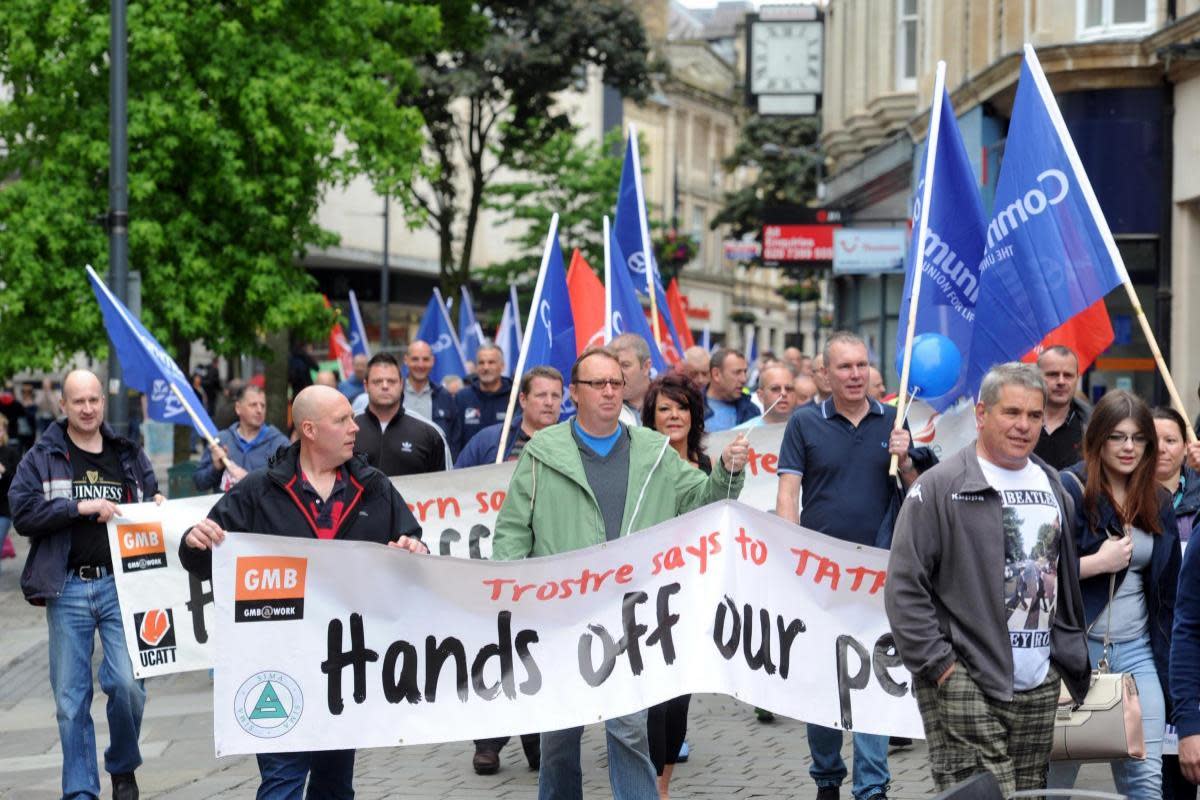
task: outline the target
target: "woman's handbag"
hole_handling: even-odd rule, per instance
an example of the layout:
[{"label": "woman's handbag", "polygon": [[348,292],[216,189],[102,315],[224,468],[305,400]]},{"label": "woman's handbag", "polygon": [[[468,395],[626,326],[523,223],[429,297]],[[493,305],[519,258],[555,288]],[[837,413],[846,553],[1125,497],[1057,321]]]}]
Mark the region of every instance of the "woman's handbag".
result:
[{"label": "woman's handbag", "polygon": [[1108,617],[1103,646],[1103,656],[1092,675],[1090,687],[1083,702],[1075,706],[1064,686],[1065,705],[1061,696],[1055,719],[1051,760],[1104,761],[1125,758],[1144,759],[1146,754],[1141,709],[1136,683],[1131,673],[1109,673],[1108,660],[1110,646],[1109,631],[1116,574],[1112,573],[1110,580]]}]

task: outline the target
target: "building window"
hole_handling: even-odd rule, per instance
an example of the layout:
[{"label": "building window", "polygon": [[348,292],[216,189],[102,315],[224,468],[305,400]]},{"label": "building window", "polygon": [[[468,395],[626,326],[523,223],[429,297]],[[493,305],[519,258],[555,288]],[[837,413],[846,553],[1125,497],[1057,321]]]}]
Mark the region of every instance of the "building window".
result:
[{"label": "building window", "polygon": [[896,0],[897,19],[896,38],[896,90],[901,91],[915,91],[917,83],[917,64],[918,0]]},{"label": "building window", "polygon": [[1154,29],[1157,17],[1157,0],[1078,0],[1078,19],[1079,37],[1083,39],[1114,38],[1141,35]]},{"label": "building window", "polygon": [[698,264],[703,269],[705,265],[704,259],[706,251],[705,243],[707,231],[707,225],[706,216],[707,210],[705,206],[697,204],[692,207],[691,222],[691,234],[698,246],[694,263]]}]

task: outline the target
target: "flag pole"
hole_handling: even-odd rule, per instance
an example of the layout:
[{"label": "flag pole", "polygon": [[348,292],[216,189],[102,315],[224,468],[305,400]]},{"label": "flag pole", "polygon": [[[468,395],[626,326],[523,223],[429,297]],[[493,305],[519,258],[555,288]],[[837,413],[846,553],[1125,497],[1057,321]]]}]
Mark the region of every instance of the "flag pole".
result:
[{"label": "flag pole", "polygon": [[[944,61],[939,61],[936,69],[926,153],[921,196],[920,217],[917,233],[917,247],[915,251],[915,263],[909,266],[914,272],[907,323],[894,430],[902,430],[907,413],[912,349],[916,323],[928,231],[929,206],[931,199],[933,172],[939,138],[946,65]],[[892,453],[889,464],[889,475],[897,478],[899,471],[899,456]]]},{"label": "flag pole", "polygon": [[175,385],[168,381],[167,384],[173,393],[179,401],[192,421],[194,427],[199,431],[204,431],[204,437],[211,447],[217,448],[222,451],[223,457],[227,457],[227,455],[215,437],[208,434],[207,430],[193,409],[190,404]]},{"label": "flag pole", "polygon": [[604,214],[603,219],[604,253],[604,279],[605,291],[604,300],[605,304],[604,315],[604,342],[606,346],[613,340],[612,321],[612,296],[611,292],[612,284],[611,259],[610,224],[610,218]]},{"label": "flag pole", "polygon": [[642,240],[644,264],[651,311],[651,327],[656,346],[661,354],[662,350],[662,343],[654,277],[655,266],[648,227],[646,204],[640,165],[640,151],[636,125],[630,122],[630,149],[633,162],[633,175],[637,198],[640,231]]},{"label": "flag pole", "polygon": [[516,367],[513,372],[512,383],[495,463],[503,463],[509,433],[519,391],[520,378],[523,372],[527,354],[530,346],[533,325],[542,296],[545,277],[548,268],[552,246],[557,233],[559,216],[556,212],[552,217],[536,282],[529,315],[527,317]]},{"label": "flag pole", "polygon": [[458,337],[456,329],[451,320],[446,306],[438,287],[434,287],[434,293],[437,298],[439,310],[451,338],[452,343],[459,356],[461,363],[465,366],[466,360],[465,355]]},{"label": "flag pole", "polygon": [[[1037,89],[1065,152],[1108,253],[1117,269],[1118,273],[1168,392],[1173,406],[1187,423],[1189,418],[1185,408],[1137,294],[1120,253],[1066,126],[1060,110],[1046,79],[1033,45],[1027,42],[1024,47],[1024,54]],[[1196,433],[1190,423],[1184,426],[1188,442],[1193,443],[1197,441]]]}]

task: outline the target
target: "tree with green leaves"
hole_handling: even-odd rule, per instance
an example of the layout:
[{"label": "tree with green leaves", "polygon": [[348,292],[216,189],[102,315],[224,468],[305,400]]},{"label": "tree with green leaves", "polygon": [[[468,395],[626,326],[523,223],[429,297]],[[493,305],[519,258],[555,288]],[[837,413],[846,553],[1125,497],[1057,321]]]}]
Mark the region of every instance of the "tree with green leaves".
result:
[{"label": "tree with green leaves", "polygon": [[577,247],[593,269],[601,275],[603,264],[602,216],[612,215],[616,202],[622,164],[622,132],[615,128],[599,142],[583,142],[575,131],[568,129],[556,133],[540,146],[514,154],[513,167],[519,171],[520,180],[493,183],[486,191],[485,206],[500,213],[500,220],[520,232],[509,240],[523,252],[517,258],[490,266],[480,272],[485,291],[505,293],[509,284],[514,283],[524,289],[535,277],[553,213],[559,213],[559,238],[566,254]]},{"label": "tree with green leaves", "polygon": [[[219,354],[263,353],[265,334],[293,328],[313,336],[328,329],[331,318],[299,260],[308,249],[333,244],[337,238],[315,222],[322,191],[356,175],[369,174],[381,191],[394,191],[410,183],[421,158],[423,116],[396,98],[417,89],[417,73],[407,56],[443,48],[438,6],[401,0],[311,0],[305,3],[253,0],[210,3],[187,0],[131,0],[128,10],[130,268],[141,272],[143,322],[188,370],[189,343],[198,339]],[[13,88],[0,107],[0,234],[0,376],[28,368],[51,368],[76,352],[102,356],[107,342],[82,266],[91,262],[102,275],[107,268],[106,234],[94,221],[108,207],[108,0],[6,0],[0,4],[0,84]]]},{"label": "tree with green leaves", "polygon": [[419,64],[421,84],[412,94],[402,94],[399,101],[419,107],[425,118],[429,154],[434,166],[426,180],[409,188],[412,202],[424,211],[427,223],[438,236],[441,290],[450,297],[469,279],[473,245],[488,187],[501,169],[538,160],[540,150],[571,126],[566,110],[556,103],[559,92],[584,87],[589,66],[602,69],[604,83],[633,101],[648,96],[654,66],[640,17],[626,1],[611,0],[477,0],[474,20],[483,26],[479,41],[464,36],[468,44],[431,53]]}]

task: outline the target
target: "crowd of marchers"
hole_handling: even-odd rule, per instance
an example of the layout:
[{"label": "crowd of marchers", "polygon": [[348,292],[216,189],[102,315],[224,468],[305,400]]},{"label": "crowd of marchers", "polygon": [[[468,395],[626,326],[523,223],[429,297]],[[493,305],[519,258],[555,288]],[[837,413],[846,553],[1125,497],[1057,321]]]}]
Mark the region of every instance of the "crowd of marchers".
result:
[{"label": "crowd of marchers", "polygon": [[[180,563],[202,579],[211,575],[211,553],[231,530],[378,543],[424,557],[423,534],[392,477],[512,460],[513,474],[493,532],[493,559],[509,560],[546,556],[614,540],[741,491],[749,453],[745,430],[762,424],[786,424],[778,460],[777,515],[848,542],[891,549],[884,603],[897,650],[912,675],[935,784],[945,790],[983,771],[993,774],[1004,792],[1073,785],[1079,764],[1049,760],[1057,710],[1083,700],[1098,666],[1133,675],[1140,700],[1146,758],[1113,760],[1115,787],[1130,798],[1193,797],[1200,777],[1200,554],[1185,548],[1200,510],[1200,449],[1183,417],[1122,390],[1109,391],[1090,406],[1078,393],[1079,361],[1062,346],[1046,350],[1035,364],[1001,364],[986,373],[974,409],[977,439],[941,460],[915,444],[861,338],[843,331],[811,358],[794,348],[750,362],[738,350],[689,348],[668,374],[653,375],[648,342],[633,334],[581,353],[566,376],[547,366],[532,367],[516,380],[516,412],[509,418],[510,380],[499,347],[481,346],[467,381],[431,382],[434,355],[428,343],[412,341],[403,355],[357,356],[346,379],[307,369],[303,350],[293,354],[289,432],[268,425],[263,388],[252,381],[223,389],[228,413],[193,477],[198,489],[223,493],[207,516],[189,529],[180,547]],[[136,798],[145,686],[132,675],[105,528],[125,504],[163,498],[144,450],[104,424],[105,394],[96,375],[77,369],[63,378],[57,411],[19,461],[0,461],[0,478],[10,484],[0,523],[31,539],[21,585],[29,602],[47,607],[48,665],[63,750],[63,797],[100,797],[91,715],[93,641],[100,634],[110,743],[103,760],[116,798]],[[617,800],[667,798],[675,766],[687,758],[688,695],[605,722],[610,784]],[[807,739],[817,800],[837,799],[848,777],[855,800],[884,800],[891,784],[888,750],[909,742],[854,732],[852,771],[842,759],[843,731],[809,723]],[[259,798],[353,798],[354,750],[259,754]],[[539,798],[582,798],[581,728],[520,736],[527,763],[539,772]],[[476,741],[471,767],[482,776],[499,772],[506,738]],[[740,430],[719,452],[706,452],[706,433]],[[1178,757],[1162,755],[1168,722],[1178,730]],[[775,720],[768,709],[755,709],[762,724]],[[568,396],[575,413],[559,421]]]}]

